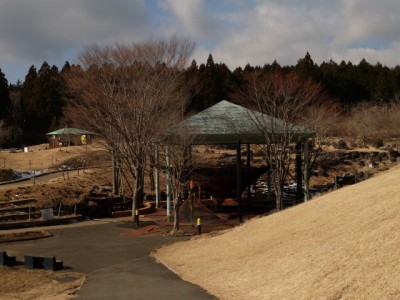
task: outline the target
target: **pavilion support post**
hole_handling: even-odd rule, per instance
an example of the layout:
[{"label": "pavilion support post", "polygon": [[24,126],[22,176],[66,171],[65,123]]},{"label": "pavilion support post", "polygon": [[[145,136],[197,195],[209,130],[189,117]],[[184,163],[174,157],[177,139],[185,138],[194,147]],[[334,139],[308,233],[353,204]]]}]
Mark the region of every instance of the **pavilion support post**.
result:
[{"label": "pavilion support post", "polygon": [[167,209],[166,213],[168,218],[169,219],[171,212],[171,184],[170,163],[169,150],[169,146],[167,145],[165,150],[166,158],[166,185],[167,203]]},{"label": "pavilion support post", "polygon": [[155,190],[155,194],[156,208],[159,208],[160,204],[160,198],[159,177],[159,160],[158,145],[155,145],[154,148],[154,171]]},{"label": "pavilion support post", "polygon": [[302,146],[301,142],[297,142],[296,147],[295,169],[296,173],[296,200],[301,200],[303,197],[303,182],[302,177],[303,179],[303,175],[302,164],[303,166],[302,157]]},{"label": "pavilion support post", "polygon": [[[250,144],[247,144],[247,155],[246,163],[247,173],[249,177],[250,175],[250,171],[251,157],[251,153]],[[250,183],[251,182],[247,181],[247,194],[248,206],[251,207],[252,205],[251,191],[250,187]]]},{"label": "pavilion support post", "polygon": [[303,169],[304,177],[304,202],[308,201],[310,199],[309,196],[309,179],[308,181],[309,175],[309,146],[308,139],[306,139],[303,144],[304,160],[304,171]]},{"label": "pavilion support post", "polygon": [[239,139],[237,142],[236,165],[237,163],[237,178],[236,195],[238,206],[238,214],[239,222],[242,222],[242,212],[241,195],[242,177],[241,158],[241,142]]}]

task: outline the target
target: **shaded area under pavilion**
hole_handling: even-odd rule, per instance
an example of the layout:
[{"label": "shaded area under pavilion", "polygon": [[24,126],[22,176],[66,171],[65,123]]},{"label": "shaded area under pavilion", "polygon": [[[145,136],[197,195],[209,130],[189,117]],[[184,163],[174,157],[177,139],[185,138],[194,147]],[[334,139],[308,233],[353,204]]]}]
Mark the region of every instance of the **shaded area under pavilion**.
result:
[{"label": "shaded area under pavilion", "polygon": [[[224,145],[231,144],[236,145],[236,200],[238,204],[238,209],[239,219],[241,219],[242,175],[241,150],[243,144],[247,144],[247,166],[250,166],[250,144],[265,144],[266,140],[265,135],[265,131],[272,135],[272,128],[267,124],[274,125],[274,134],[278,135],[285,132],[284,122],[280,120],[259,112],[251,110],[236,104],[223,100],[203,111],[171,127],[161,135],[160,144],[167,145],[172,141],[176,140],[182,132],[189,132],[193,135],[191,145]],[[291,138],[291,142],[296,144],[296,178],[298,195],[304,195],[304,201],[308,200],[309,196],[307,179],[303,182],[302,177],[307,178],[309,165],[308,140],[314,136],[315,132],[298,125],[291,125],[289,130]],[[170,207],[171,196],[170,195],[170,188],[167,184],[167,206]],[[159,194],[159,187],[156,183],[156,199]],[[270,173],[268,191],[271,191]],[[303,151],[304,159],[300,156]],[[167,215],[171,211],[167,208]]]}]

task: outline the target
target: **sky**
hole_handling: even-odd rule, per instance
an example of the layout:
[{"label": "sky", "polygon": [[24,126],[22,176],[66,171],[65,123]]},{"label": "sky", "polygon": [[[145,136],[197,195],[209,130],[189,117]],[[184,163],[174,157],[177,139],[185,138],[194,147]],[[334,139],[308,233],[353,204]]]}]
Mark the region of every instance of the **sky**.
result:
[{"label": "sky", "polygon": [[316,63],[333,60],[339,63],[343,60],[357,63],[364,58],[372,64],[379,62],[390,67],[400,65],[400,0],[381,0],[377,1],[357,0],[142,0],[0,0],[0,68],[5,75],[9,83],[15,83],[18,79],[23,82],[30,66],[34,64],[38,70],[44,61],[61,69],[65,62],[76,63],[78,55],[88,46],[94,44],[106,45],[115,42],[139,42],[151,39],[169,38],[172,34],[190,38],[197,43],[193,58],[199,63],[205,63],[210,52],[217,63],[224,63],[231,69],[248,64],[255,66],[276,61],[282,65],[293,65],[308,52]]}]

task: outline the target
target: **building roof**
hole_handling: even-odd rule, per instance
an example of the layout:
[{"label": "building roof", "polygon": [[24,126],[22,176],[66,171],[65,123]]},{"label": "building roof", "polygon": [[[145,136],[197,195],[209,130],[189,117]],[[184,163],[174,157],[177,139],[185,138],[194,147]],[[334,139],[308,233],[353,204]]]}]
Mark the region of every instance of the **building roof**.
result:
[{"label": "building roof", "polygon": [[93,135],[95,133],[86,130],[75,128],[61,128],[61,129],[51,132],[47,133],[46,135],[84,135],[89,135],[89,134]]},{"label": "building roof", "polygon": [[235,144],[239,139],[241,143],[260,144],[264,144],[266,140],[264,134],[267,132],[277,134],[289,132],[293,141],[299,141],[314,136],[315,132],[306,128],[296,125],[286,124],[286,130],[284,129],[285,123],[281,120],[272,117],[262,113],[248,109],[236,104],[223,100],[203,111],[169,128],[162,136],[167,140],[174,136],[179,136],[180,134],[189,132],[195,135],[193,144]]}]

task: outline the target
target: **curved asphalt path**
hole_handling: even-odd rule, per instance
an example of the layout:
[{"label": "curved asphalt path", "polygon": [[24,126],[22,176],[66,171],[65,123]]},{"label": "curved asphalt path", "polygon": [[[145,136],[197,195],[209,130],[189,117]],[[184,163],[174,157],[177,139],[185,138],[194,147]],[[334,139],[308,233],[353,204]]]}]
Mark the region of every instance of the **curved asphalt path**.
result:
[{"label": "curved asphalt path", "polygon": [[175,274],[157,262],[149,255],[153,250],[165,244],[181,240],[181,238],[164,237],[158,234],[142,236],[133,236],[129,234],[133,232],[133,223],[115,222],[94,222],[89,226],[76,226],[53,229],[45,228],[55,235],[50,238],[21,242],[4,243],[0,245],[1,249],[6,251],[11,255],[17,255],[17,261],[23,261],[23,254],[47,255],[56,256],[57,259],[63,260],[65,269],[84,273],[88,275],[86,282],[77,294],[79,299],[153,299],[170,300],[191,299],[195,300],[206,299],[215,299],[200,287],[184,281]]},{"label": "curved asphalt path", "polygon": [[[65,175],[65,180],[68,181],[68,176],[74,177],[76,176],[80,176],[77,174],[82,174],[83,170],[79,169],[81,170],[74,169],[74,170],[63,171],[59,171],[59,170],[47,173],[42,174],[35,177],[35,180],[33,177],[25,179],[26,180],[20,180],[5,182],[0,182],[0,186],[7,186],[13,187],[23,185],[31,185],[35,183],[33,182],[40,183],[41,183],[49,181],[56,178],[61,178]],[[91,170],[91,168],[84,170],[86,171]]]}]

